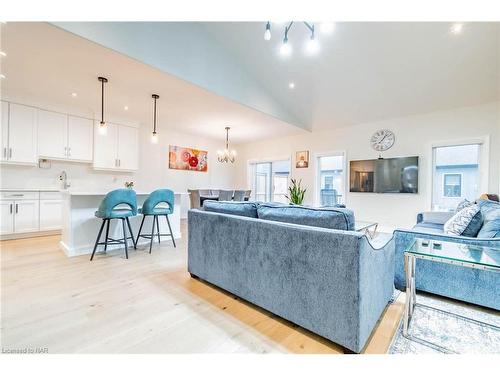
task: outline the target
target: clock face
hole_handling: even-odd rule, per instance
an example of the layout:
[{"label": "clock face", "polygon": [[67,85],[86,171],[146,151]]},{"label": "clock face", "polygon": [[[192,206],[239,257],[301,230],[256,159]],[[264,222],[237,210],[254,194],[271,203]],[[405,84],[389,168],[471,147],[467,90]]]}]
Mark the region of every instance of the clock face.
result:
[{"label": "clock face", "polygon": [[371,138],[370,142],[373,149],[377,151],[385,151],[392,147],[395,141],[395,136],[393,132],[389,130],[383,129],[375,132]]}]

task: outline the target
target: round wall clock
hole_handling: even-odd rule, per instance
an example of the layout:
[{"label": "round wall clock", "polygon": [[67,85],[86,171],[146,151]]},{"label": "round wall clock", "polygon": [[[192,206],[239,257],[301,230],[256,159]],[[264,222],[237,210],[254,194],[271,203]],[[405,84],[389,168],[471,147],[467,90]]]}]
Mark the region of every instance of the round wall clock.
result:
[{"label": "round wall clock", "polygon": [[372,136],[370,142],[373,149],[377,151],[385,151],[392,147],[395,141],[395,136],[393,132],[386,129],[382,129],[375,132]]}]

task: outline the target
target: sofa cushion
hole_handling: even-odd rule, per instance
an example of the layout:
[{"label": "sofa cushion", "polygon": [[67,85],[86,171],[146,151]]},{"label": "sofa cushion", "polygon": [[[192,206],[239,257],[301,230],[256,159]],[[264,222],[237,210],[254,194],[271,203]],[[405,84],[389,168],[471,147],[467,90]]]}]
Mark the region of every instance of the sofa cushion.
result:
[{"label": "sofa cushion", "polygon": [[467,207],[468,207],[475,203],[465,199],[458,203],[456,210],[455,209],[455,213],[456,213]]},{"label": "sofa cushion", "polygon": [[203,209],[206,211],[215,212],[233,215],[249,217],[253,218],[257,218],[257,204],[253,202],[230,202],[226,201],[222,202],[210,200],[205,200],[203,203]]},{"label": "sofa cushion", "polygon": [[443,224],[440,224],[428,222],[423,222],[416,224],[412,229],[412,231],[420,233],[433,234],[440,234],[440,235],[444,234]]},{"label": "sofa cushion", "polygon": [[259,204],[257,211],[258,216],[260,219],[283,222],[318,227],[343,230],[354,230],[354,216],[353,211],[345,208],[313,208],[295,205],[278,205],[272,204]]},{"label": "sofa cushion", "polygon": [[444,230],[445,234],[462,236],[475,237],[478,233],[481,228],[482,224],[482,215],[480,207],[476,204],[465,207],[460,210],[447,221],[444,225]]},{"label": "sofa cushion", "polygon": [[477,236],[479,238],[500,238],[500,203],[498,202],[487,200],[480,200],[479,204],[483,218],[483,225],[480,230]]}]

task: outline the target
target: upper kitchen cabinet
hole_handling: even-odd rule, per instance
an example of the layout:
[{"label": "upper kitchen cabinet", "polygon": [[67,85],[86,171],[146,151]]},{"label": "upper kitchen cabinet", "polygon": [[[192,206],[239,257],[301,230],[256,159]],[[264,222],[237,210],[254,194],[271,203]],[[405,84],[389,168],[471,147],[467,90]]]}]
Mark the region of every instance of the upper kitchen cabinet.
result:
[{"label": "upper kitchen cabinet", "polygon": [[37,109],[33,107],[10,103],[2,102],[1,130],[2,138],[2,148],[1,161],[5,163],[33,165],[37,164]]},{"label": "upper kitchen cabinet", "polygon": [[138,129],[134,127],[127,126],[110,123],[106,123],[106,132],[96,130],[94,138],[94,169],[101,169],[123,171],[133,171],[138,169],[139,148]]},{"label": "upper kitchen cabinet", "polygon": [[59,159],[71,161],[92,162],[93,121],[88,119],[78,117],[44,110],[39,110],[38,117],[38,152],[39,158],[55,159]]}]

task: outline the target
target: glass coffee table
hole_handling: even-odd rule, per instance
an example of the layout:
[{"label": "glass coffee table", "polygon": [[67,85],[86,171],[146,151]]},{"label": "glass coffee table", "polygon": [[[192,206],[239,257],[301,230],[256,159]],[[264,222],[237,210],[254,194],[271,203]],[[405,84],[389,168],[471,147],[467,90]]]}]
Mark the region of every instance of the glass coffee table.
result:
[{"label": "glass coffee table", "polygon": [[[355,221],[355,231],[362,232],[372,239],[375,237],[378,225],[378,223],[377,222],[363,221]],[[371,227],[371,232],[370,230]]]},{"label": "glass coffee table", "polygon": [[[423,259],[435,262],[451,264],[456,266],[473,268],[493,272],[500,272],[500,248],[467,245],[453,242],[416,239],[410,247],[405,251],[405,255],[406,293],[406,297],[403,320],[403,336],[410,339],[408,331],[412,316],[416,305],[416,289],[415,285],[416,271],[415,273],[417,259]],[[461,317],[467,320],[473,320],[465,317]],[[435,346],[439,346],[432,343],[428,343]]]}]

